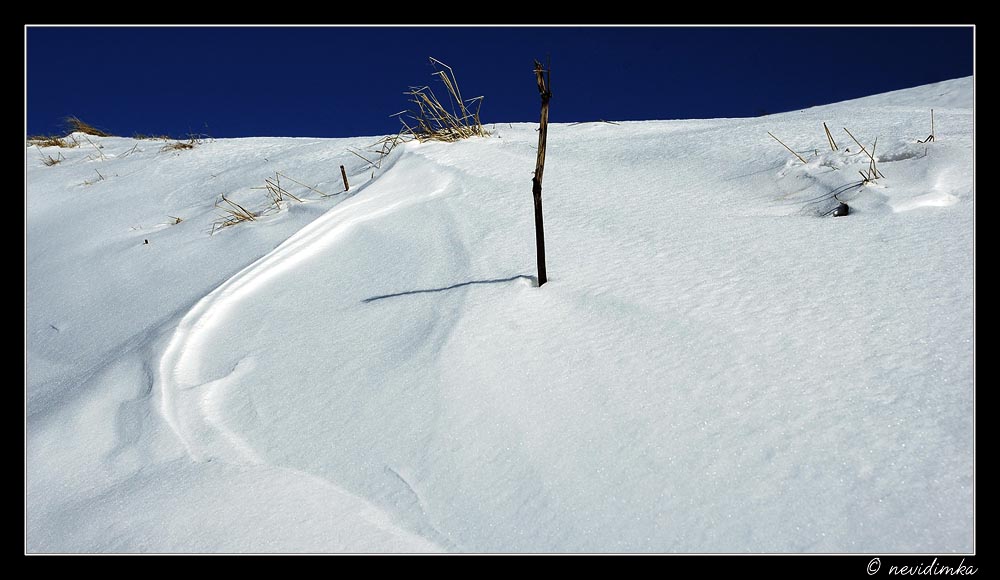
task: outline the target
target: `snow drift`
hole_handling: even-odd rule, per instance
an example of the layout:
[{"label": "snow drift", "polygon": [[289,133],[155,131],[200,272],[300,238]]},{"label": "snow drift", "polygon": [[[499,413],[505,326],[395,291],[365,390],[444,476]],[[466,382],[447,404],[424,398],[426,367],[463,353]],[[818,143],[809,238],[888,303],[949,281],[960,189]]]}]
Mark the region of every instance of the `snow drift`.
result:
[{"label": "snow drift", "polygon": [[[535,125],[495,125],[491,138],[400,146],[375,171],[348,151],[375,139],[233,139],[202,142],[192,150],[162,151],[158,142],[97,137],[75,149],[27,148],[26,550],[36,552],[528,551],[533,552],[967,552],[973,545],[974,233],[972,78],[966,78],[807,110],[752,119],[660,121],[550,126],[545,192],[549,284],[535,288],[531,182]],[[258,212],[267,204],[261,186],[276,170],[312,187],[256,220],[211,233],[220,193]],[[868,159],[839,128],[845,127],[875,151],[884,179],[860,184]],[[770,130],[806,158],[804,165],[770,139]],[[850,217],[821,217],[842,200],[851,205]],[[938,140],[918,145],[929,131],[929,108],[934,107]],[[830,152],[821,124],[828,123],[842,150]],[[353,188],[341,194],[339,165],[346,165]],[[38,154],[66,157],[46,167]]]}]

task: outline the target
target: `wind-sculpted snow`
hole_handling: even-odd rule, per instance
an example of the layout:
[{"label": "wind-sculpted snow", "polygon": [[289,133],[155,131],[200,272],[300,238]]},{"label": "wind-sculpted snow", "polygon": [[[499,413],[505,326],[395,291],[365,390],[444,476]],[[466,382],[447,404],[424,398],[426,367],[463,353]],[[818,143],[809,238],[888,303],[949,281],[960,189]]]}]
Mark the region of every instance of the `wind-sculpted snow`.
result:
[{"label": "wind-sculpted snow", "polygon": [[[52,168],[28,164],[28,549],[39,551],[879,552],[972,551],[973,546],[973,222],[971,78],[764,118],[551,125],[544,191],[549,284],[535,287],[531,178],[537,137],[532,124],[496,125],[491,138],[399,146],[378,171],[348,163],[353,196],[318,198],[208,236],[213,193],[232,192],[253,200],[255,184],[277,168],[322,189],[336,181],[349,141],[223,140],[171,157],[120,158],[132,143],[108,138],[107,182],[81,187],[93,165],[80,150]],[[122,224],[177,210],[193,208],[182,224],[131,231]],[[840,129],[844,126],[875,152],[882,179],[862,184],[869,160]],[[156,175],[157,196],[136,194],[146,175]],[[936,141],[918,144],[927,135],[929,107],[935,107]],[[806,158],[805,165],[768,137],[769,130]],[[841,148],[831,152],[822,128],[825,120]],[[847,218],[827,215],[841,201],[852,206]],[[72,309],[68,285],[85,285]]]}]

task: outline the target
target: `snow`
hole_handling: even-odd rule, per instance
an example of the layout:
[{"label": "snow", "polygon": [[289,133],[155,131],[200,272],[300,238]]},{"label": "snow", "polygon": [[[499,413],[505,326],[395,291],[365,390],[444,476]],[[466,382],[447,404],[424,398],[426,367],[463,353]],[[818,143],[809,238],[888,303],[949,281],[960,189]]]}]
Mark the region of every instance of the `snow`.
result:
[{"label": "snow", "polygon": [[[32,552],[958,552],[973,551],[974,233],[972,78],[965,78],[802,111],[754,118],[550,125],[544,203],[549,283],[536,288],[531,181],[537,137],[534,124],[496,125],[490,138],[399,146],[375,172],[353,154],[376,139],[211,139],[190,150],[164,152],[156,141],[92,137],[76,149],[41,148],[66,160],[47,168],[33,146],[27,149],[26,550]],[[281,181],[304,201],[210,234],[220,193],[256,211],[265,208],[264,179],[278,172],[332,196]],[[841,127],[875,150],[883,179],[860,185],[868,161]],[[805,166],[771,139],[769,130],[808,159]],[[840,199],[852,207],[848,217],[823,217]],[[935,108],[936,141],[918,145],[929,132],[929,108]],[[825,120],[842,151],[830,151],[821,125]],[[347,167],[352,189],[341,194],[340,164]]]}]

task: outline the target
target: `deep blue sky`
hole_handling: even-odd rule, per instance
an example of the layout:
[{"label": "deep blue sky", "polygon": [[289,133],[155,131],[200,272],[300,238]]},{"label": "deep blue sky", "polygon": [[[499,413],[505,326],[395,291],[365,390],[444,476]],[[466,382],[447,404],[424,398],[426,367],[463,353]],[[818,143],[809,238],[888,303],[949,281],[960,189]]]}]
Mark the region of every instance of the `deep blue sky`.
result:
[{"label": "deep blue sky", "polygon": [[968,75],[973,73],[972,28],[585,28],[418,28],[215,28],[51,28],[27,28],[27,121],[29,134],[59,133],[63,117],[71,114],[119,135],[208,133],[214,137],[259,136],[360,136],[396,132],[400,124],[387,116],[406,108],[405,88],[433,82],[429,55],[453,66],[465,97],[484,95],[483,123],[538,120],[539,99],[532,72],[532,59],[551,56],[553,97],[550,117],[553,122],[734,117],[786,111]]}]

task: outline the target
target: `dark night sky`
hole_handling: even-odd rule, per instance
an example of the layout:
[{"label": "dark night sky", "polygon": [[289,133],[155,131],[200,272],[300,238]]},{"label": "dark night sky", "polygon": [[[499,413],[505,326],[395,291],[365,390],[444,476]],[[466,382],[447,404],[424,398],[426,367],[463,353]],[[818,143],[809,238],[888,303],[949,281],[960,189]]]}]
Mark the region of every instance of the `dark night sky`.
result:
[{"label": "dark night sky", "polygon": [[397,132],[399,123],[388,116],[407,107],[404,91],[408,86],[434,83],[429,55],[453,66],[465,97],[484,95],[483,123],[537,121],[539,99],[532,72],[532,59],[552,58],[552,122],[737,117],[787,111],[969,75],[973,72],[973,29],[969,27],[681,27],[351,27],[165,27],[27,27],[27,128],[29,134],[59,133],[62,119],[71,114],[119,135],[208,133],[214,137],[265,136],[360,136]]}]

